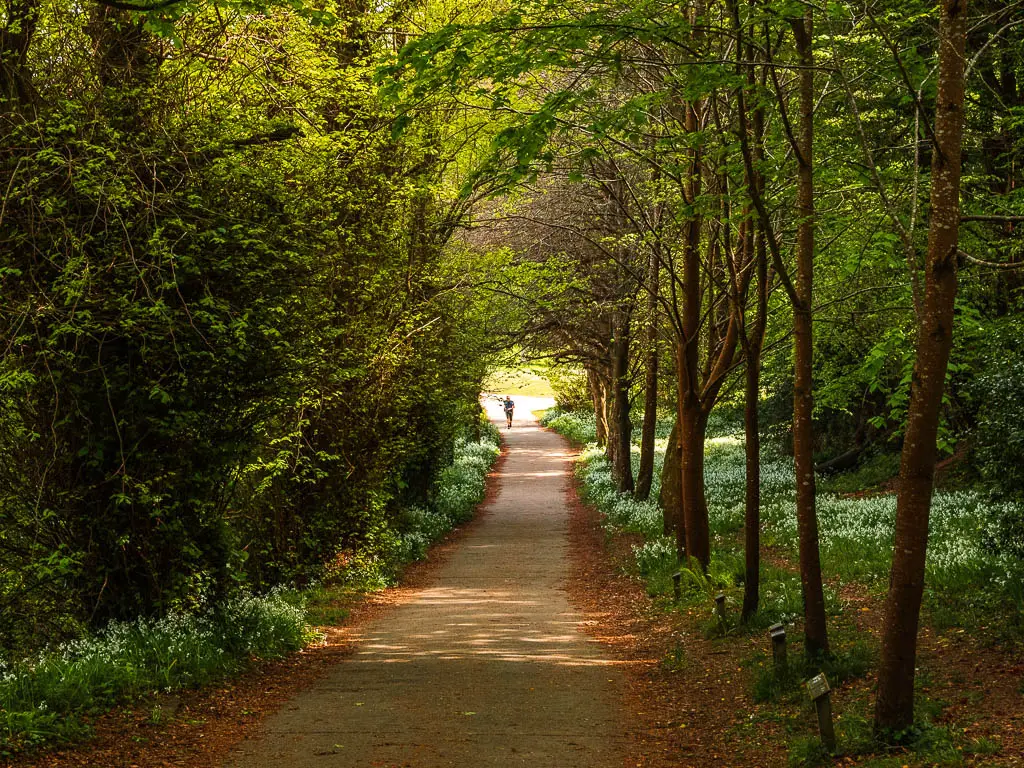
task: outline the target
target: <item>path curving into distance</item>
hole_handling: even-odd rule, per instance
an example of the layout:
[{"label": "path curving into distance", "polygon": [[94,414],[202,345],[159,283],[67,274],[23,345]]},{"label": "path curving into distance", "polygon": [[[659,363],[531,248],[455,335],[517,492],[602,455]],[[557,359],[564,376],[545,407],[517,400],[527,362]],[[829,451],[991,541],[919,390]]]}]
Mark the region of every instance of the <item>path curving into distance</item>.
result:
[{"label": "path curving into distance", "polygon": [[426,585],[402,604],[361,628],[355,653],[265,721],[263,735],[242,745],[229,765],[236,768],[375,767],[452,768],[619,768],[624,764],[626,740],[621,702],[623,677],[598,644],[581,631],[582,618],[570,605],[563,587],[568,571],[568,511],[565,501],[572,456],[563,437],[540,429],[529,410],[542,406],[537,399],[517,398],[514,428],[507,431],[498,401],[487,400],[488,416],[501,427],[509,452],[501,470],[499,493]]}]

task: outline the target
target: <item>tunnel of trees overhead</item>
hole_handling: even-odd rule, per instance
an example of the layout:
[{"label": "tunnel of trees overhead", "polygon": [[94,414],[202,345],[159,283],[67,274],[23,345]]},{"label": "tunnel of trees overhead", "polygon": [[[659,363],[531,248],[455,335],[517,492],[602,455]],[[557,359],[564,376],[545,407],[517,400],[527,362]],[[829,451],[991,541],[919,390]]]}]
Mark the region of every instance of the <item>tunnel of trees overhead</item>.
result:
[{"label": "tunnel of trees overhead", "polygon": [[[427,500],[457,437],[477,422],[477,398],[487,367],[511,349],[553,361],[562,399],[591,406],[620,491],[643,501],[657,485],[677,556],[707,568],[713,549],[705,490],[705,436],[715,408],[742,406],[746,455],[744,616],[758,608],[760,460],[769,444],[793,456],[806,649],[829,652],[815,503],[819,475],[872,465],[899,468],[894,558],[875,720],[882,729],[903,729],[912,718],[914,657],[936,464],[1005,499],[1024,495],[1024,348],[1021,341],[1021,115],[1024,108],[1024,7],[994,0],[831,2],[733,0],[383,4],[7,0],[0,15],[0,455],[0,648],[15,653],[122,619],[160,615],[248,587],[309,582],[351,552],[391,547],[406,507]],[[993,506],[990,547],[1017,559],[1024,553],[1024,524],[1013,506]],[[660,485],[652,481],[658,408],[676,421]],[[641,429],[637,468],[632,447],[634,421]]]}]

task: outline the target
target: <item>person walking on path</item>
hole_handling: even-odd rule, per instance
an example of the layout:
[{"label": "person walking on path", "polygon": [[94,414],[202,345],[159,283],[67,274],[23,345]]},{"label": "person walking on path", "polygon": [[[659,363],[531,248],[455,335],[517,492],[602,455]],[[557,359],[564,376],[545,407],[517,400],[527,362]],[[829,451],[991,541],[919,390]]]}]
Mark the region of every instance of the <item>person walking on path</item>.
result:
[{"label": "person walking on path", "polygon": [[503,404],[504,411],[507,423],[507,429],[511,429],[513,419],[514,403],[510,396],[506,395]]}]

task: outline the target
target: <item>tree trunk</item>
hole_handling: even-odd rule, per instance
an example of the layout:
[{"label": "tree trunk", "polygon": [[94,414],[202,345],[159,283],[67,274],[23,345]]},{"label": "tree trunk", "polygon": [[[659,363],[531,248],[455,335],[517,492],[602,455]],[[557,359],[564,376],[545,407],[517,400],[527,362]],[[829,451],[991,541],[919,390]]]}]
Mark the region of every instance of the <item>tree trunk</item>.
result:
[{"label": "tree trunk", "polygon": [[681,515],[682,498],[680,485],[681,481],[681,448],[678,437],[679,433],[679,423],[678,418],[672,428],[668,442],[661,478],[661,486],[659,494],[659,502],[663,512],[663,535],[668,536],[673,536],[678,526],[682,526]]},{"label": "tree trunk", "polygon": [[15,113],[20,108],[33,102],[36,94],[32,81],[32,73],[27,64],[30,47],[38,24],[39,8],[39,0],[12,0],[8,5],[5,25],[0,31],[0,115]]},{"label": "tree trunk", "polygon": [[706,502],[704,479],[704,446],[707,418],[699,402],[694,406],[685,407],[680,424],[680,442],[682,447],[681,464],[681,489],[683,516],[683,528],[677,541],[677,549],[685,552],[687,558],[695,558],[703,570],[707,571],[710,561],[710,537],[708,511]]},{"label": "tree trunk", "polygon": [[955,298],[957,290],[957,258],[960,212],[959,202],[965,81],[966,0],[943,0],[939,31],[939,69],[932,169],[931,205],[924,301],[918,327],[917,348],[901,462],[893,559],[883,630],[875,724],[880,731],[897,731],[912,726],[917,637],[924,582],[930,510],[943,390],[952,344]]},{"label": "tree trunk", "polygon": [[614,338],[612,346],[613,364],[612,386],[613,390],[613,413],[615,446],[613,470],[619,492],[632,492],[634,488],[631,454],[632,442],[632,425],[630,415],[630,384],[629,380],[630,334],[631,317],[629,311],[617,311],[616,316]]},{"label": "tree trunk", "polygon": [[658,369],[659,364],[658,347],[658,282],[661,255],[656,248],[652,248],[648,274],[648,290],[646,354],[643,422],[642,426],[640,455],[637,481],[634,497],[645,502],[649,497],[653,478],[655,433],[657,424]]},{"label": "tree trunk", "polygon": [[588,381],[595,414],[596,430],[595,440],[598,445],[603,447],[607,444],[608,432],[604,392],[597,374],[593,369],[588,368],[587,373]]},{"label": "tree trunk", "polygon": [[813,320],[812,313],[815,216],[813,146],[814,79],[813,36],[813,12],[809,7],[803,18],[791,19],[801,64],[799,97],[800,121],[797,138],[798,172],[797,210],[799,218],[796,249],[796,288],[798,301],[794,305],[794,407],[793,432],[801,579],[803,590],[805,621],[805,652],[809,655],[825,654],[829,650],[820,558],[815,499],[815,480],[813,462]]},{"label": "tree trunk", "polygon": [[[705,570],[710,560],[710,539],[706,504],[704,500],[703,457],[704,414],[701,399],[699,352],[702,304],[700,242],[703,217],[693,212],[685,227],[686,234],[682,262],[682,290],[683,296],[682,337],[676,349],[679,437],[682,452],[680,465],[682,510],[681,525],[676,527],[678,555],[696,559]],[[691,201],[696,200],[701,190],[702,159],[699,150],[695,148],[691,150],[691,162],[686,187],[686,197]],[[699,127],[695,105],[687,103],[685,121],[687,134],[695,135]]]},{"label": "tree trunk", "polygon": [[745,483],[745,566],[744,595],[741,618],[745,622],[755,614],[759,607],[760,547],[760,452],[759,413],[761,358],[767,321],[768,276],[767,272],[767,255],[763,234],[758,233],[753,246],[756,261],[757,297],[756,319],[748,338],[746,354],[745,397],[745,411],[744,415],[746,476]]}]

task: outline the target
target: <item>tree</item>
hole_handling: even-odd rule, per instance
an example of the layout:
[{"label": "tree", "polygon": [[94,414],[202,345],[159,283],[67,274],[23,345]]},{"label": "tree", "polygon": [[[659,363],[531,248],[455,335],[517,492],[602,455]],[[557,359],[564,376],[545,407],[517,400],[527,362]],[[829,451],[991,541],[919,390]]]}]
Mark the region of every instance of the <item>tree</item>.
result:
[{"label": "tree", "polygon": [[937,453],[937,437],[947,369],[953,341],[960,217],[961,156],[964,114],[967,18],[967,0],[945,0],[941,5],[938,36],[939,68],[933,141],[931,202],[923,304],[917,332],[917,350],[901,461],[892,570],[882,632],[882,647],[875,713],[875,728],[890,733],[902,731],[913,723],[914,686],[919,615],[923,593],[930,510]]}]

